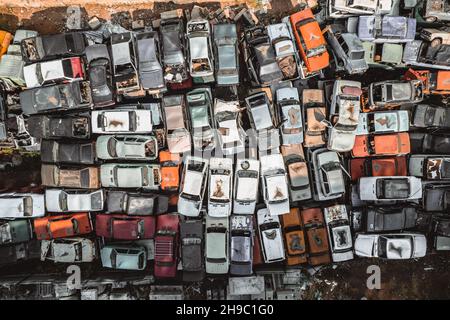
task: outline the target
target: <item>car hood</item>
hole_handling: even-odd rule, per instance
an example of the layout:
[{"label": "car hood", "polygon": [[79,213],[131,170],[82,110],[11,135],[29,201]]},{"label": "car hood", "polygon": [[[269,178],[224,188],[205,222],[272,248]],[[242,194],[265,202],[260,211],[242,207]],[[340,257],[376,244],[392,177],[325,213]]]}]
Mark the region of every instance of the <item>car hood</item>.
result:
[{"label": "car hood", "polygon": [[427,247],[427,243],[426,239],[424,235],[415,235],[413,236],[414,242],[414,248],[413,257],[416,258],[424,257],[426,254]]},{"label": "car hood", "polygon": [[376,241],[378,236],[376,235],[366,235],[358,234],[356,238],[354,246],[355,254],[362,257],[374,257],[373,252],[375,241]]}]

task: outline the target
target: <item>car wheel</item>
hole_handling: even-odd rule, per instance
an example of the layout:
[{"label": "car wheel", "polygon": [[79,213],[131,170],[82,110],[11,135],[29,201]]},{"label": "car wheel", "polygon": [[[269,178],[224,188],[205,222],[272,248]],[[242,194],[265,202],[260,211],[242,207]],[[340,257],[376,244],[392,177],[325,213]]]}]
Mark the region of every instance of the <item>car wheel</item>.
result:
[{"label": "car wheel", "polygon": [[442,43],[442,39],[440,38],[436,38],[434,39],[433,39],[431,43],[431,47],[435,48],[440,46]]}]

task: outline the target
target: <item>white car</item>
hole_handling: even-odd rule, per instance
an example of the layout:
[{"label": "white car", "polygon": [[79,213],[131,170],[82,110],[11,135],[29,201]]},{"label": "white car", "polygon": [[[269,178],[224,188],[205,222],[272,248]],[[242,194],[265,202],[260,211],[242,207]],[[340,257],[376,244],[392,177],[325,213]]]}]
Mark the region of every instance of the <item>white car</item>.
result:
[{"label": "white car", "polygon": [[227,274],[229,269],[229,251],[228,247],[229,229],[229,221],[228,217],[224,218],[214,218],[207,215],[205,225],[206,234],[205,239],[205,243],[206,247],[205,252],[205,265],[206,273],[211,274]]},{"label": "white car", "polygon": [[289,195],[287,175],[282,155],[280,154],[272,154],[270,155],[265,155],[260,158],[261,167],[260,171],[261,175],[262,188],[264,201],[267,207],[268,212],[272,215],[288,214],[290,210],[289,201]]},{"label": "white car", "polygon": [[150,110],[140,110],[133,108],[115,108],[117,109],[103,110],[96,110],[92,111],[91,122],[92,132],[97,134],[106,133],[120,133],[124,134],[131,133],[152,133],[152,115]]},{"label": "white car", "polygon": [[330,18],[341,18],[347,17],[351,15],[368,15],[376,13],[381,14],[385,14],[390,13],[393,5],[393,0],[335,0],[333,1],[329,0],[328,5],[330,12]]},{"label": "white car", "polygon": [[264,208],[257,211],[257,222],[259,231],[260,243],[264,261],[266,263],[270,263],[279,262],[285,260],[285,253],[283,241],[282,237],[282,233],[280,221],[278,216],[274,216],[270,214],[268,210]]},{"label": "white car", "polygon": [[154,136],[134,135],[102,135],[97,138],[96,145],[96,154],[99,159],[109,160],[113,159],[136,160],[155,160],[158,155],[158,141]]},{"label": "white car", "polygon": [[362,91],[360,82],[344,80],[336,80],[334,84],[330,109],[330,121],[332,126],[329,130],[328,149],[340,152],[347,152],[351,151],[355,143],[356,134],[359,118],[361,104],[360,101]]},{"label": "white car", "polygon": [[206,159],[195,157],[187,156],[184,161],[184,166],[182,175],[180,192],[177,206],[178,208],[178,213],[186,216],[197,217],[200,212],[206,187],[207,173],[209,161]]},{"label": "white car", "polygon": [[113,188],[141,188],[144,190],[158,190],[161,183],[160,165],[148,163],[105,163],[100,166],[100,178],[102,187]]},{"label": "white car", "polygon": [[383,176],[379,177],[363,177],[359,179],[358,188],[359,199],[363,201],[405,201],[418,199],[422,199],[422,183],[420,178],[409,176]]},{"label": "white car", "polygon": [[303,143],[304,137],[303,130],[304,132],[302,116],[302,109],[301,111],[298,89],[293,87],[286,88],[281,88],[276,91],[276,99],[280,114],[282,124],[280,128],[283,145],[298,144]]},{"label": "white car", "polygon": [[427,243],[426,238],[423,234],[409,233],[402,233],[398,234],[357,234],[355,241],[355,255],[362,257],[374,257],[388,259],[408,259],[424,257],[426,255]]},{"label": "white car", "polygon": [[215,99],[214,108],[214,114],[215,126],[217,130],[217,134],[222,153],[228,155],[239,153],[244,151],[245,145],[245,133],[242,128],[240,110],[238,101],[224,101],[219,99]]},{"label": "white car", "polygon": [[237,159],[234,181],[234,188],[233,211],[234,214],[254,214],[257,201],[258,201],[260,163],[258,160],[248,159]]},{"label": "white car", "polygon": [[233,179],[233,161],[229,158],[211,158],[209,161],[209,181],[208,214],[212,217],[228,217],[231,213],[232,194],[233,186],[232,187]]},{"label": "white car", "polygon": [[52,189],[45,189],[45,202],[47,211],[56,213],[63,212],[79,212],[102,211],[104,206],[104,193],[102,189],[91,192],[83,190],[74,190]]},{"label": "white car", "polygon": [[65,239],[43,240],[41,242],[41,261],[49,260],[58,263],[69,263],[92,262],[97,256],[95,242],[86,238],[63,238]]},{"label": "white car", "polygon": [[380,133],[389,133],[402,132],[409,131],[409,112],[406,110],[393,110],[391,111],[387,111],[364,113],[360,113],[359,116],[358,126],[356,130],[356,135],[364,135]]},{"label": "white car", "polygon": [[351,233],[349,217],[347,211],[346,206],[338,204],[330,207],[324,208],[324,215],[327,226],[327,230],[330,243],[331,251],[333,262],[340,262],[350,260],[354,258],[353,251],[353,242]]},{"label": "white car", "polygon": [[45,215],[45,203],[43,194],[23,193],[6,193],[4,194],[0,194],[0,218],[5,219],[23,218],[27,218],[40,217]]},{"label": "white car", "polygon": [[196,19],[188,22],[186,35],[189,43],[189,62],[190,74],[193,78],[195,82],[205,83],[214,81],[214,68],[209,21],[202,19]]}]

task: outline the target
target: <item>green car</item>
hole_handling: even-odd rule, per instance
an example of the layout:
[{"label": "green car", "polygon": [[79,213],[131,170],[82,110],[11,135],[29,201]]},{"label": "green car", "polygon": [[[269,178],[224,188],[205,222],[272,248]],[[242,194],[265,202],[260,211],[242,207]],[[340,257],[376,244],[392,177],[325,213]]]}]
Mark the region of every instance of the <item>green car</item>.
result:
[{"label": "green car", "polygon": [[213,149],[215,146],[215,136],[210,119],[212,119],[212,94],[210,88],[197,88],[187,93],[186,96],[188,108],[188,116],[190,120],[193,143],[194,143],[194,148],[201,150],[206,149]]},{"label": "green car", "polygon": [[14,220],[6,222],[0,225],[0,245],[11,244],[15,244],[30,241],[33,237],[32,228],[30,220],[26,219],[19,220]]},{"label": "green car", "polygon": [[362,44],[365,51],[365,59],[370,68],[377,68],[392,69],[398,67],[404,67],[402,60],[403,54],[403,44],[387,43],[376,43],[365,41],[363,41]]}]

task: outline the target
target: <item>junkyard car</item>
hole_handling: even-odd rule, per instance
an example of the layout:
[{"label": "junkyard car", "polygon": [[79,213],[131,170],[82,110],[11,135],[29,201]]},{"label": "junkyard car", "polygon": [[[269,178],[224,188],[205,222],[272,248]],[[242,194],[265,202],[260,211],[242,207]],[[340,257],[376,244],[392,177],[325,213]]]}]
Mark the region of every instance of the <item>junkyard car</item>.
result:
[{"label": "junkyard car", "polygon": [[422,178],[425,180],[445,180],[450,179],[450,157],[445,157],[437,155],[422,155],[416,154],[410,156],[409,161],[409,173],[410,175]]},{"label": "junkyard car", "polygon": [[406,259],[419,258],[425,256],[427,245],[425,236],[421,234],[411,233],[412,234],[404,233],[399,234],[357,234],[355,241],[355,254],[361,257],[373,257],[387,259]]},{"label": "junkyard car", "polygon": [[121,213],[129,215],[136,215],[143,216],[166,213],[168,210],[168,197],[164,195],[160,194],[139,193],[113,190],[114,191],[108,191],[106,199],[107,199],[107,213]]},{"label": "junkyard car", "polygon": [[292,202],[306,200],[312,197],[307,163],[305,157],[302,146],[299,144],[293,144],[291,145],[285,145],[281,146],[281,153],[282,153],[287,171],[287,173],[289,184],[289,189],[290,199]]},{"label": "junkyard car", "polygon": [[127,134],[134,133],[139,134],[152,132],[152,114],[151,110],[146,110],[138,109],[134,106],[124,105],[126,106],[121,106],[114,109],[96,110],[92,111],[91,121],[92,131],[94,133],[118,133]]},{"label": "junkyard car", "polygon": [[211,35],[209,21],[204,19],[193,19],[188,21],[186,34],[189,44],[189,72],[195,82],[200,83],[214,82],[214,64],[211,41]]},{"label": "junkyard car", "polygon": [[355,158],[350,160],[349,168],[352,181],[355,182],[361,177],[382,176],[407,176],[407,165],[406,156],[396,156],[394,157],[372,158]]},{"label": "junkyard car", "polygon": [[333,126],[329,129],[328,145],[328,149],[340,152],[346,152],[351,151],[354,146],[360,111],[361,84],[360,82],[344,80],[336,80],[333,87],[332,99],[329,117]]},{"label": "junkyard car", "polygon": [[114,81],[116,89],[116,93],[120,95],[124,93],[139,90],[140,86],[137,68],[134,38],[131,32],[125,32],[123,33],[115,33],[111,35],[111,47],[113,66]]},{"label": "junkyard car", "polygon": [[204,239],[203,224],[202,220],[192,220],[182,219],[180,222],[181,254],[180,255],[183,267],[183,281],[201,281],[204,277],[205,272],[204,259]]},{"label": "junkyard car", "polygon": [[324,122],[327,118],[324,96],[323,90],[315,89],[304,89],[302,95],[302,101],[305,115],[305,129],[303,145],[307,148],[318,147],[325,145],[327,128]]},{"label": "junkyard car", "polygon": [[358,231],[371,232],[381,232],[403,230],[413,228],[416,226],[416,221],[418,216],[416,207],[400,207],[396,206],[382,207],[375,207],[369,206],[354,211],[352,214],[360,219],[360,227]]},{"label": "junkyard car", "polygon": [[6,31],[2,30],[0,30],[0,57],[2,57],[7,51],[10,44],[13,39],[13,35],[10,33]]},{"label": "junkyard car", "polygon": [[74,214],[69,214],[55,215],[34,219],[34,231],[38,240],[49,240],[53,239],[70,237],[80,235],[88,234],[92,232],[92,224],[88,213],[78,213]]},{"label": "junkyard car", "polygon": [[375,13],[384,14],[389,13],[391,9],[393,4],[392,0],[335,0],[333,1],[329,0],[327,4],[329,16],[334,19],[343,18],[354,15],[358,15],[371,14]]},{"label": "junkyard car", "polygon": [[450,21],[450,4],[444,0],[425,0],[425,12],[424,17],[427,21],[432,22],[439,21],[437,20],[446,21]]},{"label": "junkyard car", "polygon": [[[7,221],[0,224],[0,245],[13,244],[21,243],[30,241],[33,237],[33,232],[30,220],[28,219],[19,219],[17,220]],[[35,221],[41,218],[37,218]]]},{"label": "junkyard car", "polygon": [[362,201],[407,201],[422,198],[422,183],[419,178],[410,176],[400,177],[393,176],[387,177],[363,177],[359,179],[358,186],[358,190],[359,196]]},{"label": "junkyard car", "polygon": [[214,157],[209,160],[209,180],[208,184],[209,188],[208,197],[208,214],[212,217],[226,217],[231,214],[232,202],[233,176],[233,163],[231,158],[216,158]]},{"label": "junkyard car", "polygon": [[41,255],[40,259],[44,261],[48,260],[57,263],[85,263],[94,261],[97,257],[97,254],[95,242],[86,238],[69,238],[65,239],[45,240],[41,240]]},{"label": "junkyard car", "polygon": [[[279,134],[277,128],[277,123],[276,114],[272,104],[269,100],[266,92],[260,92],[244,98],[247,106],[247,113],[250,120],[251,129],[255,130],[259,150],[268,150],[276,148],[280,146]],[[284,130],[287,125],[281,129]]]},{"label": "junkyard car", "polygon": [[45,215],[45,210],[44,195],[40,194],[30,193],[4,193],[0,195],[0,218],[26,218],[39,217]]},{"label": "junkyard car", "polygon": [[382,68],[388,70],[398,67],[403,67],[403,45],[394,43],[376,43],[369,41],[363,41],[362,43],[365,53],[365,60],[370,68]]},{"label": "junkyard car", "polygon": [[142,188],[145,190],[158,190],[161,181],[159,164],[149,164],[141,163],[129,164],[109,163],[101,165],[100,170],[101,183],[103,187],[130,188]]},{"label": "junkyard car", "polygon": [[26,62],[29,63],[52,59],[62,56],[82,55],[84,53],[86,46],[86,41],[82,32],[70,32],[66,33],[59,33],[59,34],[30,37],[22,40],[21,45],[22,55]]},{"label": "junkyard car", "polygon": [[315,191],[313,196],[316,201],[320,201],[339,198],[345,193],[345,185],[343,172],[338,154],[334,151],[330,151],[324,148],[315,150],[312,154],[313,163],[315,178]]},{"label": "junkyard car", "polygon": [[450,191],[450,185],[442,183],[440,184],[424,184],[422,202],[422,207],[425,212],[448,212],[450,208],[450,201],[449,197]]},{"label": "junkyard car", "polygon": [[411,123],[413,127],[419,128],[436,130],[437,129],[446,129],[450,128],[450,111],[447,107],[423,104],[418,104],[413,106],[412,111]]},{"label": "junkyard car", "polygon": [[349,216],[345,205],[335,205],[330,207],[324,208],[324,215],[330,243],[331,255],[333,262],[340,262],[353,259],[353,243],[350,226]]},{"label": "junkyard car", "polygon": [[90,190],[50,189],[45,189],[46,208],[48,212],[77,212],[98,211],[102,211],[104,206],[104,198],[105,196],[103,190],[89,191]]},{"label": "junkyard car", "polygon": [[178,190],[180,182],[180,174],[181,158],[179,154],[170,153],[167,149],[159,153],[160,166],[161,182],[161,190],[166,191],[174,191]]},{"label": "junkyard car", "polygon": [[113,88],[112,69],[110,57],[106,44],[95,44],[87,47],[85,51],[87,63],[87,72],[90,83],[93,102],[95,107],[103,107],[113,105],[115,102],[115,98]]},{"label": "junkyard car", "polygon": [[24,261],[39,260],[41,250],[40,245],[40,241],[34,240],[30,240],[32,241],[13,245],[1,246],[0,249],[0,255],[1,259],[0,262],[0,266],[17,264],[19,262]]},{"label": "junkyard car", "polygon": [[423,28],[420,34],[421,38],[429,42],[430,42],[432,47],[436,47],[442,44],[449,45],[450,43],[450,32],[433,28]]},{"label": "junkyard car", "polygon": [[282,229],[286,248],[286,261],[288,266],[295,265],[303,264],[307,262],[307,253],[306,248],[305,235],[303,225],[300,214],[300,210],[297,208],[291,208],[289,213],[281,216]]},{"label": "junkyard car", "polygon": [[200,212],[206,187],[208,164],[208,160],[201,158],[187,156],[184,161],[184,166],[178,203],[178,212],[183,215],[188,216],[198,216]]},{"label": "junkyard car", "polygon": [[406,42],[414,40],[416,29],[416,19],[400,16],[394,16],[386,15],[382,17],[380,16],[374,15],[372,16],[363,16],[348,18],[351,19],[358,19],[358,23],[357,32],[358,36],[361,40],[377,42],[392,42],[397,43]]},{"label": "junkyard car", "polygon": [[261,169],[260,168],[261,176],[261,189],[263,193],[264,201],[267,207],[267,211],[272,215],[279,215],[289,213],[289,196],[287,176],[282,155],[280,154],[272,154],[270,155],[265,155],[260,157]]},{"label": "junkyard car", "polygon": [[217,59],[215,65],[216,71],[217,85],[220,86],[239,85],[239,66],[238,47],[237,49],[238,42],[236,24],[226,23],[228,24],[213,24],[214,54]]},{"label": "junkyard car", "polygon": [[70,83],[34,88],[20,92],[20,103],[24,114],[29,115],[41,113],[54,112],[71,110],[77,110],[90,107],[92,103],[91,94],[91,90],[87,81],[75,81]]},{"label": "junkyard car", "polygon": [[135,38],[137,50],[138,72],[141,86],[145,90],[149,90],[156,93],[162,92],[166,90],[163,74],[164,72],[160,60],[160,47],[158,34],[152,30],[147,32],[141,32],[134,34]]},{"label": "junkyard car", "polygon": [[266,263],[272,263],[279,262],[285,260],[285,252],[283,242],[282,230],[281,229],[280,220],[278,216],[270,214],[267,209],[259,209],[257,212],[257,219],[259,234],[259,238],[263,255],[264,261]]},{"label": "junkyard car", "polygon": [[369,109],[377,109],[397,107],[406,104],[415,104],[421,102],[423,99],[423,84],[420,80],[400,81],[393,80],[389,81],[378,82],[370,84],[368,94],[369,99],[368,103]]},{"label": "junkyard car", "polygon": [[279,109],[281,124],[280,130],[282,138],[283,145],[295,144],[299,144],[303,142],[303,116],[300,104],[298,89],[293,87],[289,87],[287,88],[282,88],[277,90],[276,93],[277,108]]},{"label": "junkyard car", "polygon": [[360,157],[379,156],[388,155],[392,156],[397,155],[404,155],[410,153],[411,149],[411,145],[409,136],[408,132],[402,132],[398,133],[377,135],[363,135],[357,136],[355,140],[355,144],[352,150],[352,157]]},{"label": "junkyard car", "polygon": [[166,131],[168,148],[171,153],[183,153],[191,150],[191,136],[189,132],[189,127],[187,122],[186,107],[186,101],[184,95],[163,96],[163,106],[166,123]]},{"label": "junkyard car", "polygon": [[272,83],[282,80],[283,74],[278,65],[273,47],[272,46],[264,26],[257,26],[245,30],[245,41],[243,45],[244,60],[248,67],[249,75],[253,85],[260,86],[268,86]]},{"label": "junkyard car", "polygon": [[381,133],[388,133],[408,131],[409,129],[409,112],[406,110],[394,110],[390,111],[367,113],[360,113],[359,118],[357,130],[356,134],[361,135]]},{"label": "junkyard car", "polygon": [[308,264],[312,266],[327,264],[331,262],[329,250],[329,243],[328,241],[326,227],[323,214],[320,208],[309,208],[301,211],[302,222],[305,229],[306,236],[308,245]]},{"label": "junkyard car", "polygon": [[188,114],[190,120],[192,137],[194,148],[202,150],[202,149],[206,148],[210,149],[215,147],[215,135],[212,122],[212,94],[210,88],[196,88],[186,94]]},{"label": "junkyard car", "polygon": [[142,246],[126,245],[109,244],[101,248],[100,254],[103,267],[121,270],[145,270],[147,263],[147,253],[146,248]]},{"label": "junkyard car", "polygon": [[81,188],[96,189],[100,187],[99,172],[98,167],[64,167],[51,164],[42,164],[41,169],[41,177],[42,185],[52,187],[77,188]]},{"label": "junkyard car", "polygon": [[217,135],[221,150],[224,155],[229,155],[238,153],[244,151],[245,143],[245,133],[242,127],[242,123],[238,101],[224,101],[219,99],[215,99],[214,108],[214,113],[215,127],[217,130]]},{"label": "junkyard car", "polygon": [[450,154],[450,136],[446,134],[423,133],[415,132],[410,134],[411,147],[411,151],[414,155],[416,153],[429,154]]},{"label": "junkyard car", "polygon": [[433,46],[428,42],[420,40],[415,40],[406,44],[403,55],[403,61],[406,65],[427,68],[431,69],[435,69],[450,70],[450,45],[437,45]]},{"label": "junkyard car", "polygon": [[97,214],[96,217],[95,230],[97,236],[109,239],[122,240],[127,240],[150,239],[154,237],[155,231],[155,218],[152,216],[132,216],[117,214]]},{"label": "junkyard car", "polygon": [[252,265],[253,261],[253,220],[251,216],[247,215],[232,215],[230,221],[230,274],[243,276],[248,275],[252,275],[253,271]]},{"label": "junkyard car", "polygon": [[116,135],[117,136],[109,135],[102,135],[97,138],[96,145],[96,153],[98,158],[108,160],[114,159],[133,160],[155,160],[158,155],[158,141],[154,136]]},{"label": "junkyard car", "polygon": [[59,142],[52,140],[42,140],[41,145],[41,161],[49,163],[81,164],[94,164],[95,160],[95,148],[93,143],[65,143]]},{"label": "junkyard car", "polygon": [[63,116],[49,115],[35,115],[27,119],[27,125],[29,133],[35,138],[48,139],[63,138],[86,139],[90,138],[91,133],[90,122],[90,118],[86,115],[81,114],[79,115],[67,115]]},{"label": "junkyard car", "polygon": [[295,36],[300,55],[302,57],[306,70],[301,69],[305,77],[306,76],[316,74],[329,65],[329,55],[326,46],[326,42],[323,36],[318,23],[315,19],[313,13],[309,7],[290,16],[290,21],[294,36]]},{"label": "junkyard car", "polygon": [[259,175],[260,165],[259,161],[252,159],[237,159],[234,180],[233,208],[232,212],[236,214],[253,214],[255,211],[256,204],[258,200]]},{"label": "junkyard car", "polygon": [[434,239],[433,243],[435,251],[446,251],[450,250],[450,221],[447,217],[441,216],[439,217],[434,217],[432,220],[432,230]]},{"label": "junkyard car", "polygon": [[205,255],[206,263],[205,261],[206,273],[211,274],[227,274],[229,270],[229,250],[228,246],[229,238],[229,218],[214,218],[207,215],[206,218],[205,228],[206,232],[205,241]]},{"label": "junkyard car", "polygon": [[66,58],[55,60],[34,63],[23,67],[25,80],[27,88],[32,88],[54,83],[67,82],[78,80],[83,80],[84,76],[83,64],[80,57],[74,57],[72,58]]}]

